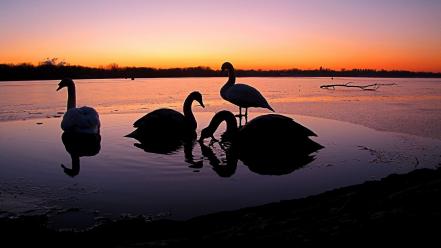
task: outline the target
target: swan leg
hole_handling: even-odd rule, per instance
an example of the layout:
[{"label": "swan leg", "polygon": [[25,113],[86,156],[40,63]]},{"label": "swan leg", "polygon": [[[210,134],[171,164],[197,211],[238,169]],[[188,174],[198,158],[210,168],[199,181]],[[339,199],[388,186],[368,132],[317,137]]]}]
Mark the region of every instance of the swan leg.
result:
[{"label": "swan leg", "polygon": [[245,108],[245,125],[247,123],[248,115],[248,108]]},{"label": "swan leg", "polygon": [[239,118],[239,127],[243,126],[242,125],[241,123],[242,121],[242,117],[245,115],[242,115],[242,107],[239,107],[239,115],[234,116]]},{"label": "swan leg", "polygon": [[242,117],[242,109],[243,108],[239,107],[239,114],[237,115],[234,116],[236,117],[240,117],[238,118]]}]

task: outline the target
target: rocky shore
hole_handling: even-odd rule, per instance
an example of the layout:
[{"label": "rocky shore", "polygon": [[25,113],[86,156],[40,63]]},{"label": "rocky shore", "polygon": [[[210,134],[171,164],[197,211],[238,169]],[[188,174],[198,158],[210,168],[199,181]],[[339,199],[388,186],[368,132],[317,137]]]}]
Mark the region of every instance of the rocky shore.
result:
[{"label": "rocky shore", "polygon": [[306,198],[280,202],[228,212],[224,212],[198,217],[185,221],[156,220],[152,221],[142,217],[131,217],[98,225],[90,229],[81,231],[65,230],[52,230],[46,227],[47,221],[46,216],[28,216],[0,219],[0,231],[4,247],[20,247],[25,244],[48,246],[67,247],[93,246],[106,247],[220,247],[230,245],[251,245],[283,247],[312,247],[322,245],[367,246],[403,245],[433,246],[440,242],[438,236],[441,230],[441,168],[435,170],[421,169],[402,175],[392,175],[380,180],[334,190]]}]

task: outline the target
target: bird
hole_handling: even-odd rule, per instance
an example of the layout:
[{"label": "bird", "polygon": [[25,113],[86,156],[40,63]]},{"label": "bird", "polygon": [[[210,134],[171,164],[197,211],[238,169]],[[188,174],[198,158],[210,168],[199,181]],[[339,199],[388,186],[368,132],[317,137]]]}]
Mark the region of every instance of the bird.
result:
[{"label": "bird", "polygon": [[202,98],[202,93],[195,91],[188,95],[183,104],[183,114],[173,109],[163,108],[155,110],[138,119],[133,125],[136,129],[125,137],[131,137],[143,142],[145,144],[149,144],[156,145],[164,141],[164,145],[166,148],[169,140],[175,140],[186,139],[195,137],[196,133],[197,123],[191,108],[193,101],[197,101],[202,107],[205,107]]},{"label": "bird", "polygon": [[66,132],[78,133],[95,134],[100,134],[100,121],[98,113],[94,108],[89,107],[85,106],[78,108],[76,106],[76,95],[75,84],[72,79],[66,78],[67,79],[62,79],[58,85],[57,91],[67,86],[68,93],[67,104],[67,110],[64,115],[61,124],[61,128]]},{"label": "bird", "polygon": [[312,161],[314,158],[308,155],[323,148],[323,146],[309,138],[311,136],[317,136],[314,132],[293,120],[292,118],[277,114],[268,114],[259,116],[253,119],[242,127],[238,127],[234,114],[229,111],[223,110],[214,115],[208,126],[201,131],[199,142],[203,142],[207,137],[216,140],[213,135],[216,130],[224,120],[226,123],[226,130],[221,139],[230,142],[231,148],[243,162],[256,171],[264,173],[269,173],[267,164],[272,164],[271,173],[274,173],[274,166],[278,167],[278,173],[281,174],[294,169],[293,165],[304,165]]},{"label": "bird", "polygon": [[[248,107],[254,107],[265,108],[275,112],[273,108],[269,104],[267,101],[257,89],[246,84],[235,84],[236,80],[234,66],[229,62],[224,62],[221,68],[222,72],[227,70],[229,79],[221,89],[220,94],[223,99],[236,105],[239,106],[239,115],[240,121],[243,115],[245,118],[245,123],[247,122],[248,116]],[[242,115],[242,108],[245,108],[245,113],[246,114]]]}]

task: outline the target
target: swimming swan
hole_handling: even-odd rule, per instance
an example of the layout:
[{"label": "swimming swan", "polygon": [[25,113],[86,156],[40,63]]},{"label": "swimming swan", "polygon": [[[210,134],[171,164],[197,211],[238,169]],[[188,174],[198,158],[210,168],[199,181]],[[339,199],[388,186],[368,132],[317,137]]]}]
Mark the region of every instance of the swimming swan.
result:
[{"label": "swimming swan", "polygon": [[185,100],[183,106],[183,114],[175,110],[164,108],[155,110],[138,119],[133,125],[137,129],[128,135],[126,136],[140,140],[153,139],[161,140],[174,139],[179,139],[193,137],[196,133],[197,123],[191,108],[193,101],[197,101],[203,108],[204,106],[201,93],[196,91],[189,94]]},{"label": "swimming swan", "polygon": [[233,114],[229,111],[224,110],[215,114],[208,126],[201,131],[201,135],[199,141],[203,141],[206,138],[214,138],[213,135],[220,124],[224,121],[226,122],[226,131],[223,136],[232,140],[232,145],[242,153],[249,151],[253,153],[260,152],[264,152],[274,150],[282,150],[305,153],[310,153],[324,147],[308,138],[311,136],[317,136],[314,132],[291,119],[292,118],[277,114],[269,114],[256,117],[241,128],[237,128],[237,122]]},{"label": "swimming swan", "polygon": [[90,107],[85,106],[80,108],[76,108],[76,96],[75,85],[72,79],[63,79],[58,85],[57,91],[65,87],[68,89],[67,110],[64,115],[61,124],[61,128],[66,132],[79,133],[96,134],[100,134],[100,121],[99,116],[96,110]]},{"label": "swimming swan", "polygon": [[222,140],[221,144],[230,144],[229,150],[243,162],[253,172],[264,175],[282,175],[290,173],[300,168],[313,161],[315,157],[314,153],[324,147],[309,138],[309,136],[316,136],[316,134],[307,128],[297,123],[290,118],[285,116],[274,114],[270,114],[257,117],[246,124],[241,129],[237,127],[237,122],[235,117],[230,111],[220,111],[212,119],[208,127],[202,130],[200,140],[201,144],[205,138],[212,137],[215,142],[213,135],[222,121],[226,121],[226,131],[222,136]]}]

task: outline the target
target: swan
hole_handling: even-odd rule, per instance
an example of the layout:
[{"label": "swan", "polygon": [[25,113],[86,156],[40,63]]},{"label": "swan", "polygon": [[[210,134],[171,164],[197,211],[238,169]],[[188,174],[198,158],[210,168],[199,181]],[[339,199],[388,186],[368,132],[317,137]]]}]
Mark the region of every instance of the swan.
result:
[{"label": "swan", "polygon": [[314,160],[315,156],[310,154],[323,148],[324,147],[308,138],[311,136],[316,136],[316,134],[307,128],[297,123],[289,117],[276,114],[269,114],[256,117],[241,128],[237,128],[237,122],[235,117],[230,111],[219,111],[212,119],[209,125],[202,130],[199,142],[202,143],[205,138],[211,137],[215,141],[213,135],[220,124],[224,121],[226,122],[226,131],[222,136],[222,143],[230,143],[228,150],[232,152],[232,157],[236,156],[253,172],[264,175],[282,175],[290,173],[306,165]]},{"label": "swan", "polygon": [[240,128],[237,127],[237,122],[234,115],[229,111],[224,110],[215,114],[208,126],[201,131],[200,141],[210,137],[215,140],[213,134],[221,123],[225,121],[227,125],[223,138],[232,139],[232,145],[243,154],[249,153],[250,155],[261,152],[284,152],[311,153],[324,147],[308,138],[311,136],[317,136],[314,132],[291,119],[292,118],[277,114],[270,114],[258,116],[249,122],[244,126]]},{"label": "swan", "polygon": [[[247,122],[248,114],[248,107],[255,107],[266,108],[274,112],[274,110],[267,101],[258,90],[248,85],[244,84],[235,84],[236,79],[235,75],[235,71],[233,65],[229,62],[225,62],[220,69],[223,71],[228,71],[229,79],[221,89],[220,92],[222,98],[227,101],[239,106],[239,113],[238,117],[241,118],[243,115],[245,118],[245,123]],[[245,113],[246,114],[242,115],[242,108],[245,108]]]},{"label": "swan", "polygon": [[72,79],[63,79],[58,85],[57,91],[67,86],[68,93],[67,106],[67,110],[63,117],[61,124],[61,128],[66,132],[96,134],[100,134],[100,121],[99,116],[96,110],[90,107],[84,106],[80,108],[76,108],[76,94],[75,85]]},{"label": "swan", "polygon": [[191,108],[193,101],[197,101],[202,107],[205,107],[202,100],[202,96],[200,92],[194,91],[188,95],[183,104],[183,114],[175,110],[164,108],[155,110],[138,119],[133,125],[137,129],[125,136],[145,141],[150,140],[167,141],[164,143],[168,143],[167,140],[176,140],[188,138],[193,138],[196,133],[197,123]]},{"label": "swan", "polygon": [[201,131],[199,142],[203,143],[203,139],[211,137],[215,141],[213,135],[220,124],[224,121],[226,122],[226,130],[222,137],[222,143],[226,142],[230,144],[229,150],[236,156],[253,172],[264,175],[282,175],[290,173],[306,165],[314,160],[315,156],[310,154],[323,148],[323,146],[310,139],[309,136],[316,136],[316,134],[309,129],[296,122],[292,119],[283,115],[273,114],[263,115],[255,118],[242,127],[237,127],[237,122],[235,117],[230,111],[219,111],[212,119],[209,125]]}]

